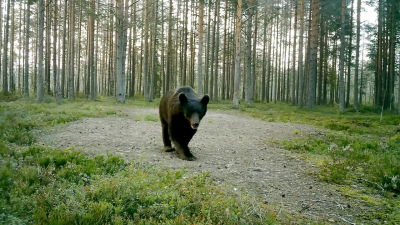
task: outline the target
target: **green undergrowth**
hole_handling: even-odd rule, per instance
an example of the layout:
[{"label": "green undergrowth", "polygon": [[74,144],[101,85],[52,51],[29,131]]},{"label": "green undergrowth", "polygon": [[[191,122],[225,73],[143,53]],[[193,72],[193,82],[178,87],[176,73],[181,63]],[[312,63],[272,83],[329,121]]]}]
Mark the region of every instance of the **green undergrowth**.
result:
[{"label": "green undergrowth", "polygon": [[15,150],[2,146],[2,153],[0,163],[0,181],[1,195],[0,223],[71,224],[187,224],[221,223],[226,224],[264,224],[273,223],[274,219],[267,205],[257,202],[245,196],[241,196],[232,190],[215,185],[206,173],[197,175],[188,173],[184,170],[165,170],[141,163],[127,163],[118,157],[110,155],[90,158],[75,150],[52,149],[38,146],[25,147]]},{"label": "green undergrowth", "polygon": [[[340,113],[337,107],[319,106],[313,109],[303,108],[282,103],[254,103],[253,106],[241,106],[239,112],[269,122],[281,122],[307,124],[322,128],[319,132],[308,135],[299,135],[299,131],[294,131],[295,139],[281,140],[281,146],[287,149],[301,154],[306,160],[318,165],[318,170],[314,172],[314,175],[325,181],[345,185],[349,191],[340,190],[343,194],[358,198],[369,204],[383,209],[370,215],[365,215],[363,219],[370,220],[376,219],[394,224],[400,223],[400,200],[398,196],[400,192],[400,116],[384,111],[381,122],[381,109],[371,106],[362,106],[358,112],[349,108],[344,113]],[[229,110],[233,107],[231,102],[222,101],[211,105],[211,108],[218,110]],[[362,185],[368,189],[357,190],[354,186]],[[382,196],[378,198],[370,197],[374,195]]]},{"label": "green undergrowth", "polygon": [[[38,104],[32,99],[0,102],[0,224],[272,224],[276,221],[274,210],[260,201],[228,186],[215,184],[206,173],[200,174],[189,173],[184,170],[167,170],[141,163],[127,162],[114,155],[89,157],[74,149],[55,149],[38,145],[32,130],[44,128],[73,121],[83,117],[98,117],[110,115],[124,116],[120,109],[124,107],[154,107],[158,102],[146,103],[140,100],[129,100],[124,104],[115,103],[114,99],[106,98],[93,102],[78,98],[74,101],[64,100],[59,103],[50,98],[46,98],[44,103]],[[146,121],[157,121],[154,116],[143,116],[138,119]]]},{"label": "green undergrowth", "polygon": [[[271,122],[287,122],[313,125],[324,129],[319,133],[314,134],[296,139],[282,141],[282,145],[287,149],[301,152],[321,155],[326,156],[319,175],[322,179],[338,183],[351,183],[353,179],[359,179],[361,178],[370,182],[365,184],[381,189],[392,191],[396,193],[400,192],[400,116],[386,112],[383,113],[382,121],[380,121],[380,109],[372,106],[363,106],[357,112],[352,109],[348,109],[343,113],[339,113],[338,108],[336,107],[319,106],[313,109],[301,108],[283,103],[254,103],[254,106],[241,106],[240,112],[259,119]],[[231,102],[223,101],[217,103],[211,104],[211,108],[219,110],[229,110],[232,106]],[[293,133],[298,134],[298,130]]]}]

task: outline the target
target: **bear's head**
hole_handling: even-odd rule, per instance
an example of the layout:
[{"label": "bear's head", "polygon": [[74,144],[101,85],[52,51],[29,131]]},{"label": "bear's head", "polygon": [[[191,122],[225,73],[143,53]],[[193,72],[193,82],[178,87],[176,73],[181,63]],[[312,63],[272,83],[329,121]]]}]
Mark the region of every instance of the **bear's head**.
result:
[{"label": "bear's head", "polygon": [[181,108],[182,112],[187,120],[188,120],[190,124],[192,129],[196,130],[198,127],[201,120],[205,115],[207,110],[207,105],[209,102],[209,97],[208,95],[202,96],[204,97],[200,99],[196,97],[194,98],[188,98],[184,93],[180,93],[179,96],[179,101],[181,105]]}]

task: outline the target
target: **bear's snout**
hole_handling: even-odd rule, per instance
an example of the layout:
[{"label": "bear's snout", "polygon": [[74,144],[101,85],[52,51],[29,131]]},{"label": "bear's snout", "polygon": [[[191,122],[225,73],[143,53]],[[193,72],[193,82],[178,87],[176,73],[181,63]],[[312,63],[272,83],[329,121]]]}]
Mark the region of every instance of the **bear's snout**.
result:
[{"label": "bear's snout", "polygon": [[191,128],[195,130],[198,128],[200,121],[199,115],[198,113],[194,113],[191,117],[190,122]]},{"label": "bear's snout", "polygon": [[199,124],[200,123],[196,122],[191,124],[192,129],[196,130],[198,128]]}]

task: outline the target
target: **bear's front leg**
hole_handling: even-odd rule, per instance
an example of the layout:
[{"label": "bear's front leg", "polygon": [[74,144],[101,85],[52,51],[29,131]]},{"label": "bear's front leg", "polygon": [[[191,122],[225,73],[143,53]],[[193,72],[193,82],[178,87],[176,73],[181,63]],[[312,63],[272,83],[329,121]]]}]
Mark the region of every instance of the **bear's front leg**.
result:
[{"label": "bear's front leg", "polygon": [[181,159],[191,161],[195,160],[196,158],[190,151],[189,147],[187,145],[181,144],[175,140],[173,142],[175,146],[175,148],[179,155]]},{"label": "bear's front leg", "polygon": [[168,152],[174,151],[175,149],[171,147],[170,134],[169,136],[168,124],[161,118],[162,129],[163,141],[164,144],[163,151]]}]

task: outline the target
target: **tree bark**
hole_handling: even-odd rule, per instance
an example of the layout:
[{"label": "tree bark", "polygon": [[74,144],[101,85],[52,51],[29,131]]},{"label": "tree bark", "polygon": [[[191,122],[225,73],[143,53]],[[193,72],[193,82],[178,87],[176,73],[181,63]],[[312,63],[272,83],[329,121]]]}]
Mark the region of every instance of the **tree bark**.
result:
[{"label": "tree bark", "polygon": [[315,107],[315,102],[316,98],[315,93],[316,80],[317,70],[317,59],[318,33],[318,29],[319,7],[319,0],[312,0],[312,29],[311,33],[310,52],[310,64],[309,83],[308,104],[308,108],[312,108]]},{"label": "tree bark", "polygon": [[38,103],[42,103],[43,101],[44,88],[43,85],[43,28],[44,24],[43,17],[44,17],[43,12],[43,0],[39,0],[38,3],[38,53],[38,84],[37,91],[38,91],[37,95],[37,99]]},{"label": "tree bark", "polygon": [[297,29],[297,21],[298,9],[297,11],[298,0],[295,0],[295,4],[294,8],[295,12],[295,16],[294,33],[294,39],[292,61],[293,61],[292,72],[292,105],[295,105],[296,103],[296,53],[296,47],[297,35],[296,37]]},{"label": "tree bark", "polygon": [[67,14],[67,5],[68,1],[66,0],[64,2],[64,10],[63,29],[63,37],[62,58],[62,62],[61,81],[61,85],[60,89],[62,98],[64,98],[65,94],[65,85],[66,61],[66,34],[67,26],[66,28]]},{"label": "tree bark", "polygon": [[152,69],[152,73],[150,83],[150,92],[149,101],[153,101],[155,92],[155,80],[156,72],[157,50],[157,19],[158,11],[157,13],[158,5],[158,0],[155,0],[155,4],[154,21],[153,40],[153,52]]},{"label": "tree bark", "polygon": [[88,26],[88,42],[89,47],[88,58],[88,71],[90,82],[90,97],[92,101],[96,101],[95,75],[94,66],[95,68],[94,59],[94,23],[95,23],[93,15],[95,14],[95,5],[94,0],[90,0],[89,4],[89,8],[90,12],[89,11]]},{"label": "tree bark", "polygon": [[251,67],[252,61],[252,42],[251,44],[252,28],[253,8],[253,1],[251,0],[249,2],[248,14],[247,35],[247,52],[246,73],[246,96],[245,94],[246,100],[245,98],[247,106],[248,105],[252,105],[252,99],[253,90],[252,83],[252,72],[251,74],[252,65]]},{"label": "tree bark", "polygon": [[70,12],[69,16],[70,22],[69,31],[70,29],[70,50],[69,55],[70,53],[70,59],[69,64],[70,62],[69,69],[69,83],[68,98],[73,99],[75,99],[74,86],[74,79],[75,81],[74,73],[74,69],[75,63],[74,58],[75,60],[75,1],[70,1]]},{"label": "tree bark", "polygon": [[[125,34],[126,36],[125,25],[125,20],[126,20],[124,12],[124,4],[123,0],[116,0],[116,29],[117,43],[116,64],[117,90],[116,96],[116,100],[121,103],[125,102],[125,95],[126,97],[125,88],[125,62],[124,64],[125,58],[125,51],[126,41]],[[147,42],[148,35],[147,30],[145,34],[146,48],[146,55],[144,60],[148,60],[148,40]],[[145,86],[144,85],[146,97],[146,101],[148,101],[147,82]],[[147,76],[147,61],[145,62],[144,72]],[[148,0],[146,0],[145,13],[147,16],[148,10],[147,12]],[[148,31],[148,21],[145,21],[145,25]]]},{"label": "tree bark", "polygon": [[10,0],[8,0],[7,3],[7,12],[6,16],[5,33],[4,41],[3,46],[3,66],[2,70],[3,78],[3,92],[7,94],[9,90],[8,87],[8,83],[7,66],[8,66],[7,62],[8,56],[7,58],[8,50],[8,45],[9,31],[9,27],[10,9]]},{"label": "tree bark", "polygon": [[360,24],[361,6],[361,0],[357,0],[357,22],[356,47],[356,57],[355,68],[354,87],[354,93],[353,106],[355,110],[358,110],[358,81],[359,65],[360,39]]},{"label": "tree bark", "polygon": [[237,3],[237,15],[236,20],[237,18],[236,27],[236,38],[235,36],[236,44],[236,48],[235,55],[236,53],[235,68],[234,89],[234,94],[233,101],[234,107],[235,109],[239,109],[239,99],[240,89],[239,91],[240,83],[240,38],[241,34],[242,6],[242,0],[238,0]]},{"label": "tree bark", "polygon": [[300,30],[299,49],[299,92],[297,98],[298,96],[298,103],[299,107],[302,107],[303,105],[303,97],[302,99],[303,93],[303,45],[304,25],[304,0],[301,0],[301,4],[300,23]]},{"label": "tree bark", "polygon": [[171,87],[170,82],[171,78],[172,68],[172,32],[173,26],[172,15],[173,7],[172,0],[170,0],[169,5],[169,16],[168,21],[169,19],[168,34],[168,41],[167,63],[166,82],[166,89],[164,95]]},{"label": "tree bark", "polygon": [[204,24],[203,26],[204,10],[204,0],[200,0],[199,9],[199,40],[198,59],[198,86],[197,84],[198,94],[199,96],[203,96],[203,73],[202,69],[203,47],[203,41],[204,43],[203,37],[204,33],[203,30]]},{"label": "tree bark", "polygon": [[54,83],[53,88],[54,96],[57,102],[59,102],[60,101],[59,96],[59,80],[57,74],[57,30],[58,9],[58,5],[57,4],[58,0],[54,0],[54,11],[53,36],[53,79]]},{"label": "tree bark", "polygon": [[28,98],[29,96],[29,50],[30,26],[30,6],[29,2],[27,2],[26,27],[25,47],[25,54],[24,81],[24,97]]},{"label": "tree bark", "polygon": [[345,101],[345,97],[344,78],[344,61],[345,41],[345,25],[346,19],[345,21],[346,4],[346,0],[342,0],[342,10],[341,23],[342,21],[341,28],[341,40],[340,59],[340,63],[339,67],[340,71],[340,91],[339,96],[340,100],[339,105],[340,112],[344,112]]}]

